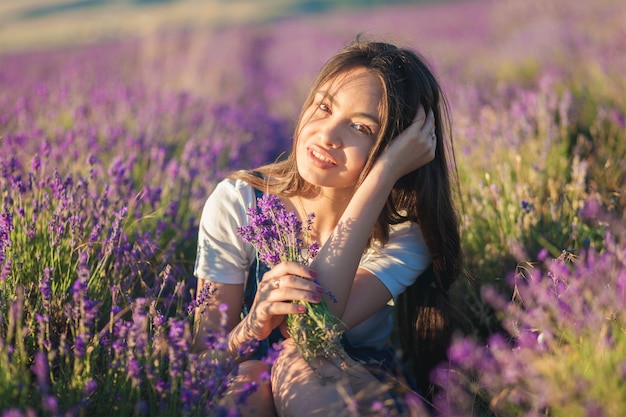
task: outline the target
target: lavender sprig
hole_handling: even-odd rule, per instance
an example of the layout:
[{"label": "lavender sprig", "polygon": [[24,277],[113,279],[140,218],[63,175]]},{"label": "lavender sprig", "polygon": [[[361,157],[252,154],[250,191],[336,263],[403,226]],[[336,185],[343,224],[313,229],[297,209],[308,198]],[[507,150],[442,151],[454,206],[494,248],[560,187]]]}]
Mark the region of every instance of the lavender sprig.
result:
[{"label": "lavender sprig", "polygon": [[[263,195],[257,202],[257,207],[248,209],[249,225],[238,228],[238,232],[244,241],[253,245],[258,253],[259,259],[271,268],[282,261],[290,261],[308,265],[318,252],[319,246],[317,242],[306,245],[303,237],[311,229],[314,213],[308,214],[305,228],[294,211],[288,212],[278,197],[271,195]],[[307,307],[307,313],[288,315],[287,322],[289,335],[293,338],[300,353],[305,360],[309,361],[316,357],[324,357],[329,359],[342,358],[343,350],[340,340],[342,333],[340,326],[340,320],[330,312],[326,303],[323,299],[320,303],[310,303],[306,301],[293,301]],[[330,294],[331,299],[335,298]]]}]

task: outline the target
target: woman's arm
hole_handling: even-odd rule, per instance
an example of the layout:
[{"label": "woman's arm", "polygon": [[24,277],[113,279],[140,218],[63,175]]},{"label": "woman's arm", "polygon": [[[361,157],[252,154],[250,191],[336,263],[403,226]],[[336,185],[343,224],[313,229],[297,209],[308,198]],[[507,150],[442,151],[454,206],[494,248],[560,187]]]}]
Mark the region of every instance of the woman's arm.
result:
[{"label": "woman's arm", "polygon": [[[209,333],[224,331],[228,332],[228,351],[234,357],[243,358],[245,351],[253,342],[267,338],[273,330],[280,325],[287,314],[300,314],[306,311],[303,305],[292,303],[292,300],[302,300],[314,303],[321,301],[322,288],[317,285],[314,280],[315,273],[307,267],[294,262],[281,262],[265,274],[258,286],[249,314],[240,320],[243,291],[243,284],[223,284],[203,279],[198,280],[198,294],[207,285],[211,286],[210,295],[205,305],[196,308],[196,332],[194,336],[193,350],[199,352],[207,349],[204,340]],[[227,305],[225,328],[220,328],[222,313],[219,308],[223,304]]]},{"label": "woman's arm", "polygon": [[[206,345],[204,341],[207,335],[218,333],[223,330],[230,332],[237,324],[240,320],[241,311],[234,306],[240,306],[243,298],[243,284],[226,284],[214,282],[204,279],[198,279],[197,294],[202,294],[210,290],[211,294],[207,299],[205,304],[196,308],[194,319],[195,325],[195,330],[192,347],[193,352],[201,352],[207,349]],[[226,315],[225,328],[220,329],[220,323],[222,323],[222,313]],[[223,313],[219,310],[222,304],[228,305],[228,309]],[[233,346],[233,355],[236,351],[237,347]]]},{"label": "woman's arm", "polygon": [[[434,159],[435,151],[435,142],[430,138],[430,133],[434,128],[434,117],[431,111],[427,117],[421,109],[413,123],[392,142],[389,147],[381,156],[362,183],[355,192],[332,234],[313,261],[311,267],[317,272],[319,281],[323,287],[334,295],[336,302],[328,302],[329,308],[337,317],[343,317],[353,285],[359,262],[367,244],[372,229],[396,181],[403,176],[421,167]],[[370,281],[373,275],[360,270],[359,275]],[[389,291],[383,296],[389,298]]]},{"label": "woman's arm", "polygon": [[[196,309],[193,348],[196,352],[206,350],[204,340],[208,334],[225,330],[229,333],[229,349],[233,355],[239,356],[241,349],[255,340],[263,340],[283,321],[286,314],[302,313],[301,306],[291,303],[291,300],[305,300],[311,302],[320,302],[322,290],[313,280],[314,276],[309,268],[292,262],[283,262],[265,274],[259,285],[249,313],[244,319],[240,321],[246,271],[249,267],[249,260],[254,254],[254,248],[246,246],[236,232],[238,227],[246,224],[246,211],[255,199],[253,188],[241,182],[228,180],[220,183],[208,199],[203,210],[199,231],[197,260],[195,270],[198,280],[197,294],[209,293],[203,304]],[[225,328],[219,328],[222,315],[220,305],[228,305]]]},{"label": "woman's arm", "polygon": [[[193,350],[198,353],[208,349],[204,341],[208,335],[224,332],[228,333],[228,351],[231,356],[240,359],[245,358],[246,354],[245,350],[256,340],[261,340],[269,335],[273,328],[281,321],[273,320],[277,323],[272,323],[271,318],[265,320],[266,324],[258,319],[251,319],[251,316],[258,316],[253,307],[251,313],[242,320],[240,319],[241,309],[237,307],[242,305],[244,288],[242,284],[225,284],[203,279],[198,279],[198,295],[204,290],[211,293],[204,305],[197,307],[195,315],[195,331],[193,343]],[[227,305],[226,311],[222,312],[220,306]]]}]

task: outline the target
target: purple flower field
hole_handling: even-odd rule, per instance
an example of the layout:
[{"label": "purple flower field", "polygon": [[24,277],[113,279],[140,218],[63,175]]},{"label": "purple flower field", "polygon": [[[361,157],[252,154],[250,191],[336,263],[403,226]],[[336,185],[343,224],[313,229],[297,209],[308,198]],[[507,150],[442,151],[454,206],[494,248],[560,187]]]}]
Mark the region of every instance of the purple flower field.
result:
[{"label": "purple flower field", "polygon": [[[530,0],[526,2],[473,0],[419,5],[406,4],[281,20],[263,25],[161,32],[147,38],[125,38],[71,48],[0,55],[0,411],[2,416],[103,416],[238,415],[218,402],[236,365],[224,353],[224,334],[212,336],[213,357],[199,357],[190,351],[193,310],[203,305],[195,301],[193,269],[198,221],[206,197],[228,172],[269,162],[289,151],[295,118],[313,75],[328,57],[361,34],[413,47],[430,61],[450,99],[460,187],[467,277],[453,289],[459,331],[446,361],[431,377],[439,389],[431,407],[437,416],[622,416],[626,411],[626,28],[626,3],[616,0]],[[421,404],[409,413],[420,416]]]}]

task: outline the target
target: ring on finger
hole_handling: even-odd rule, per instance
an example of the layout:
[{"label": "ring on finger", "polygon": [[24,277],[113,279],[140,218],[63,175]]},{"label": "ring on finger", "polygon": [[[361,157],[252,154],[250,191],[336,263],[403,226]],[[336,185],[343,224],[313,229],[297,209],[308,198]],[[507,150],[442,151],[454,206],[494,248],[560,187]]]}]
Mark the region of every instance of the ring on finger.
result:
[{"label": "ring on finger", "polygon": [[279,279],[275,279],[273,282],[274,289],[275,288],[277,289],[280,288],[280,281]]}]

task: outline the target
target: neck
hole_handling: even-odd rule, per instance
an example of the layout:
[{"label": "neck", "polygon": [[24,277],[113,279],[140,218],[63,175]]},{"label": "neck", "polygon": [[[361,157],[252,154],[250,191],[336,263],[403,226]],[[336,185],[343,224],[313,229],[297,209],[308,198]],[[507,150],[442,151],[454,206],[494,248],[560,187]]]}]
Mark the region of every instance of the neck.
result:
[{"label": "neck", "polygon": [[305,220],[309,213],[315,213],[310,236],[311,240],[317,241],[322,246],[335,228],[350,200],[355,189],[331,189],[321,189],[316,194],[310,195],[298,195],[291,198],[291,202],[302,220]]}]

